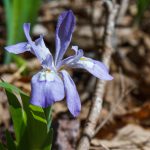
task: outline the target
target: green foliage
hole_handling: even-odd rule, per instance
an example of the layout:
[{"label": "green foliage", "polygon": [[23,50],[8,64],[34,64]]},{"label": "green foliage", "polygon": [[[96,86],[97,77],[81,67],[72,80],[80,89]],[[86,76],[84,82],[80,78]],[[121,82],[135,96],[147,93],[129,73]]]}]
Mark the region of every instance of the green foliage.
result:
[{"label": "green foliage", "polygon": [[143,15],[145,11],[150,5],[150,0],[137,0],[137,4],[138,14],[138,20],[140,20]]},{"label": "green foliage", "polygon": [[6,132],[7,146],[8,150],[36,150],[50,150],[52,145],[52,136],[53,132],[50,125],[51,125],[51,107],[44,109],[40,107],[31,105],[29,102],[29,96],[27,95],[19,89],[10,84],[9,84],[5,82],[0,82],[0,87],[1,87],[5,88],[8,99],[9,105],[10,113],[12,117],[14,129],[16,137],[16,141],[15,142],[13,141],[11,136],[7,130]]},{"label": "green foliage", "polygon": [[52,122],[51,115],[52,111],[51,107],[48,107],[44,109],[45,116],[47,121],[47,130],[49,131],[51,128],[50,129],[51,125],[51,120]]},{"label": "green foliage", "polygon": [[6,133],[7,145],[8,149],[12,150],[10,149],[15,150],[16,150],[16,146],[9,132],[7,130]]},{"label": "green foliage", "polygon": [[[7,30],[7,45],[16,44],[14,43],[20,42],[25,40],[25,38],[22,27],[23,27],[23,23],[28,22],[34,24],[35,21],[37,17],[37,13],[39,9],[41,2],[41,0],[3,0],[5,7],[6,18]],[[23,59],[18,56],[14,56],[14,55],[7,52],[6,51],[5,63],[10,63],[12,57],[19,65],[21,65],[25,63],[25,61]]]},{"label": "green foliage", "polygon": [[0,144],[0,150],[7,150],[3,147],[5,146],[1,143]]}]

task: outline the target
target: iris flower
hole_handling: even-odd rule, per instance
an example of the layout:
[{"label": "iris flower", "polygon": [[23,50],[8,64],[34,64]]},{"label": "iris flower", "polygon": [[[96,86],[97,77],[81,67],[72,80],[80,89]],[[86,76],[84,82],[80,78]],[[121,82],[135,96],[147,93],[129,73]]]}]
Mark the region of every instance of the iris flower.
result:
[{"label": "iris flower", "polygon": [[83,56],[83,50],[78,48],[78,46],[72,46],[72,50],[74,51],[74,55],[70,56],[67,58],[63,59],[65,53],[70,43],[74,29],[75,25],[75,18],[73,12],[71,10],[63,12],[59,17],[57,24],[55,37],[55,41],[56,49],[55,56],[54,58],[44,42],[42,34],[37,40],[33,41],[30,36],[29,31],[30,33],[30,23],[25,23],[23,26],[24,32],[28,42],[23,42],[13,45],[5,47],[8,52],[16,54],[22,53],[28,51],[32,53],[37,57],[41,64],[42,70],[33,76],[31,82],[31,96],[30,103],[44,108],[49,106],[58,101],[62,100],[66,96],[67,105],[69,110],[73,116],[77,116],[81,109],[81,105],[80,98],[73,80],[68,73],[66,69],[70,68],[81,68],[86,70],[98,78],[102,80],[112,80],[112,76],[108,74],[108,70],[102,62],[94,60],[90,58]]}]

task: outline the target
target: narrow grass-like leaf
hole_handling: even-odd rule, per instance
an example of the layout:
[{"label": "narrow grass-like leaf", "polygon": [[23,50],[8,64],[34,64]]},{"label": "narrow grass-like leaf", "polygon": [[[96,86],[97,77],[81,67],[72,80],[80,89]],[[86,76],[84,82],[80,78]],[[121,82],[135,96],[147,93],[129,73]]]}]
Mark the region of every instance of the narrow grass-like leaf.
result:
[{"label": "narrow grass-like leaf", "polygon": [[7,29],[7,30],[10,34],[11,31],[11,29],[12,19],[11,21],[12,17],[12,6],[11,8],[12,4],[11,6],[11,0],[4,0],[5,12],[6,18],[6,22],[10,22],[7,24],[6,23]]},{"label": "narrow grass-like leaf", "polygon": [[[52,149],[52,145],[53,135],[52,137],[53,133],[53,130],[54,129],[50,128],[49,133],[47,135],[46,141],[44,142],[42,148],[45,150],[51,150]],[[49,143],[50,143],[50,144],[49,145]]]},{"label": "narrow grass-like leaf", "polygon": [[150,0],[137,0],[137,6],[138,12],[137,17],[138,15],[138,20],[140,20],[144,13],[147,8],[150,7]]},{"label": "narrow grass-like leaf", "polygon": [[[16,136],[17,150],[35,150],[33,149],[40,150],[50,150],[52,145],[52,129],[50,129],[50,125],[48,125],[48,120],[50,123],[51,119],[51,109],[49,108],[46,110],[44,110],[40,107],[31,105],[29,102],[30,97],[20,90],[12,85],[5,82],[0,82],[0,87],[4,87],[5,88],[8,99],[10,106],[10,111],[12,118],[15,132]],[[22,106],[18,99],[19,95],[22,102]],[[16,92],[17,96],[14,94]],[[9,144],[9,145],[13,146],[10,144]]]},{"label": "narrow grass-like leaf", "polygon": [[45,117],[44,110],[40,107],[29,104],[29,100],[28,99],[25,95],[21,94],[22,102],[23,102],[23,106],[27,116],[27,126],[25,134],[25,138],[23,138],[29,141],[27,141],[28,143],[29,149],[42,149],[43,144],[45,141],[47,137],[47,122]]},{"label": "narrow grass-like leaf", "polygon": [[49,131],[51,126],[52,118],[51,114],[52,112],[52,107],[50,106],[46,108],[44,108],[44,111],[47,122],[47,129],[49,133]]},{"label": "narrow grass-like leaf", "polygon": [[2,87],[6,89],[10,92],[14,92],[18,94],[21,93],[25,95],[26,95],[23,91],[16,87],[11,84],[10,84],[6,82],[0,82],[0,87]]},{"label": "narrow grass-like leaf", "polygon": [[9,104],[9,109],[12,117],[14,129],[16,137],[16,140],[18,144],[19,142],[22,137],[24,133],[24,131],[26,127],[26,121],[27,119],[25,114],[22,108],[21,109],[21,104],[19,102],[17,97],[12,93],[8,91],[7,90],[6,88],[6,93],[8,98]]},{"label": "narrow grass-like leaf", "polygon": [[[16,44],[14,43],[20,42],[25,40],[25,38],[22,27],[23,27],[23,23],[28,22],[32,23],[32,25],[34,24],[37,17],[38,12],[41,2],[41,0],[4,0],[3,1],[5,5],[6,18],[7,28],[7,45]],[[18,56],[14,56],[13,54],[9,53],[6,51],[5,55],[5,59],[4,62],[6,63],[10,63],[11,59],[12,59],[18,63],[23,65],[25,62],[25,60],[24,60]]]},{"label": "narrow grass-like leaf", "polygon": [[[52,137],[52,134],[50,135],[47,129],[47,122],[44,111],[41,107],[36,106],[29,104],[29,98],[25,95],[21,93],[22,103],[23,101],[23,107],[27,115],[27,129],[25,135],[24,135],[28,141],[27,141],[29,144],[29,149],[41,149],[46,150],[48,150],[44,148],[48,147],[50,148],[52,140],[51,142],[50,138]],[[45,145],[46,147],[44,147]],[[43,144],[44,143],[46,144]]]},{"label": "narrow grass-like leaf", "polygon": [[20,141],[22,135],[23,135],[26,124],[26,117],[25,113],[22,108],[20,102],[19,103],[18,99],[14,93],[18,94],[19,96],[19,93],[24,93],[21,90],[12,85],[5,82],[0,82],[0,87],[1,87],[5,88],[9,104],[9,109],[12,117],[14,128],[15,133],[17,142],[19,142],[19,139]]},{"label": "narrow grass-like leaf", "polygon": [[6,130],[6,134],[7,146],[8,150],[16,150],[16,146],[9,132],[7,131],[9,130]]},{"label": "narrow grass-like leaf", "polygon": [[0,141],[0,150],[6,150],[6,149],[2,143]]}]

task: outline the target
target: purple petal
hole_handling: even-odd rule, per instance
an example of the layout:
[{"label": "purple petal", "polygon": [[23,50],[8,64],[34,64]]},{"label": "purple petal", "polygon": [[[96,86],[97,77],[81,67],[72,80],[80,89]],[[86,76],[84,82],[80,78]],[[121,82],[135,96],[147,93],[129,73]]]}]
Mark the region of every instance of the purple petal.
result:
[{"label": "purple petal", "polygon": [[64,65],[68,65],[72,63],[74,63],[78,61],[79,61],[79,60],[83,55],[83,50],[82,49],[78,49],[78,46],[72,46],[72,48],[75,52],[75,55],[71,56],[68,57],[61,61],[57,64],[57,68],[58,68]]},{"label": "purple petal", "polygon": [[32,40],[29,33],[30,33],[30,23],[24,23],[23,27],[25,35],[28,41],[32,41]]},{"label": "purple petal", "polygon": [[38,43],[35,44],[32,40],[30,36],[30,23],[24,23],[23,27],[25,35],[29,43],[32,48],[32,52],[35,56],[36,54],[36,56],[40,61],[41,63],[44,59],[40,56],[43,54],[39,47],[35,45],[38,45]]},{"label": "purple petal", "polygon": [[48,74],[51,76],[47,77],[50,79],[51,77],[51,80],[42,80],[41,76],[42,74],[42,72],[40,72],[38,73],[32,77],[31,86],[31,98],[30,102],[34,105],[40,106],[45,108],[57,101],[59,101],[63,99],[64,97],[64,86],[62,81],[60,77],[56,74]]},{"label": "purple petal", "polygon": [[[31,51],[32,53],[30,42],[22,42],[14,45],[13,45],[5,47],[6,50],[11,53],[17,54],[22,53],[26,51]],[[30,28],[30,24],[29,23],[25,23],[24,26],[24,31],[26,36],[28,40],[29,41],[31,41],[31,37],[29,35]]]},{"label": "purple petal", "polygon": [[48,48],[47,48],[43,39],[43,36],[39,36],[41,37],[39,38],[35,41],[35,45],[40,49],[41,49],[42,53],[41,51],[41,55],[45,58],[46,58],[46,56],[50,54],[51,56],[51,54]]},{"label": "purple petal", "polygon": [[43,39],[43,36],[40,36],[40,38],[38,38],[35,42],[36,47],[37,45],[36,54],[39,54],[40,58],[42,62],[42,65],[46,66],[44,67],[52,68],[53,59],[52,55],[49,50],[46,46]]},{"label": "purple petal", "polygon": [[79,46],[72,46],[71,50],[72,48],[75,52],[76,53],[77,53],[79,48],[77,47]]},{"label": "purple petal", "polygon": [[[24,27],[24,32],[29,43],[32,48],[32,52],[39,60],[44,66],[47,64],[49,64],[49,66],[47,66],[47,68],[50,68],[52,65],[52,60],[53,62],[51,54],[49,50],[45,45],[43,38],[43,36],[39,36],[41,37],[39,38],[34,42],[32,40],[29,33],[30,33],[30,23],[24,23],[23,29]],[[47,59],[48,57],[49,59],[49,60]]]},{"label": "purple petal", "polygon": [[14,45],[8,46],[5,47],[5,48],[8,52],[16,54],[18,54],[22,53],[26,51],[30,51],[31,50],[28,43],[26,42],[22,42]]},{"label": "purple petal", "polygon": [[84,57],[82,57],[79,61],[71,65],[71,67],[76,68],[80,68],[85,69],[92,74],[98,78],[104,80],[112,80],[113,78],[111,75],[110,76],[107,68],[102,62],[94,60],[90,58]]},{"label": "purple petal", "polygon": [[39,47],[39,48],[43,50],[45,57],[47,54],[51,54],[48,48],[47,48],[43,39],[43,36],[41,34],[39,38],[35,40],[35,45]]},{"label": "purple petal", "polygon": [[43,57],[43,53],[45,53],[41,51],[40,47],[36,46],[39,44],[37,43],[35,44],[32,40],[30,36],[30,23],[24,23],[23,27],[25,35],[28,41],[32,48],[32,53],[36,55],[36,56],[39,60],[42,64],[42,62],[45,58],[46,60],[46,56],[44,59]]},{"label": "purple petal", "polygon": [[69,11],[66,11],[61,14],[58,19],[56,30],[56,35],[55,39],[56,49],[55,60],[55,64],[62,59],[70,43],[72,36],[72,34],[74,30],[75,22],[75,18],[73,13],[70,9]]},{"label": "purple petal", "polygon": [[66,94],[67,104],[69,110],[75,118],[77,115],[79,115],[79,114],[81,110],[81,104],[79,96],[75,85],[73,80],[71,78],[69,74],[64,70],[62,71],[61,71],[64,83],[65,90]]},{"label": "purple petal", "polygon": [[42,67],[46,69],[51,69],[52,70],[54,65],[53,64],[52,56],[48,54],[46,57],[47,58],[43,60],[42,63]]},{"label": "purple petal", "polygon": [[78,61],[79,61],[79,60],[83,55],[84,54],[82,49],[78,49],[78,46],[72,46],[72,48],[75,52],[75,55],[69,57],[63,60],[63,64],[67,64],[74,63]]}]

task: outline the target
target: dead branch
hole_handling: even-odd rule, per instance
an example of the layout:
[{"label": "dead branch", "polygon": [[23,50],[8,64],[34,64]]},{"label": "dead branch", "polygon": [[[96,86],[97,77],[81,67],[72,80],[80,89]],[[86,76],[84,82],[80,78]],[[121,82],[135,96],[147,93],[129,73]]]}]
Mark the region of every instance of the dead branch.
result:
[{"label": "dead branch", "polygon": [[[96,89],[92,105],[91,109],[89,113],[88,118],[86,122],[85,127],[82,134],[81,138],[78,145],[77,150],[88,150],[90,146],[91,139],[93,136],[95,132],[95,128],[99,119],[100,114],[102,106],[103,98],[104,93],[105,89],[106,82],[102,80],[99,80],[97,83]],[[106,6],[108,13],[105,29],[103,45],[103,62],[109,69],[110,59],[113,52],[112,41],[112,36],[114,32],[114,30],[115,20],[118,8],[118,5],[112,3],[112,1],[106,0],[104,2],[104,3]]]},{"label": "dead branch", "polygon": [[99,129],[103,129],[101,128],[106,124],[113,114],[120,103],[120,102],[124,100],[125,97],[129,95],[129,94],[134,88],[134,87],[126,91],[124,92],[126,93],[122,93],[121,97],[118,98],[118,100],[115,105],[109,113],[107,117],[106,117],[104,121],[103,119],[103,122],[99,124],[99,126],[95,129],[95,133],[94,133],[93,137],[101,130]]},{"label": "dead branch", "polygon": [[119,8],[119,12],[117,18],[117,24],[120,24],[122,21],[123,17],[124,17],[126,12],[128,8],[129,2],[129,0],[120,0],[120,4],[121,3]]}]

